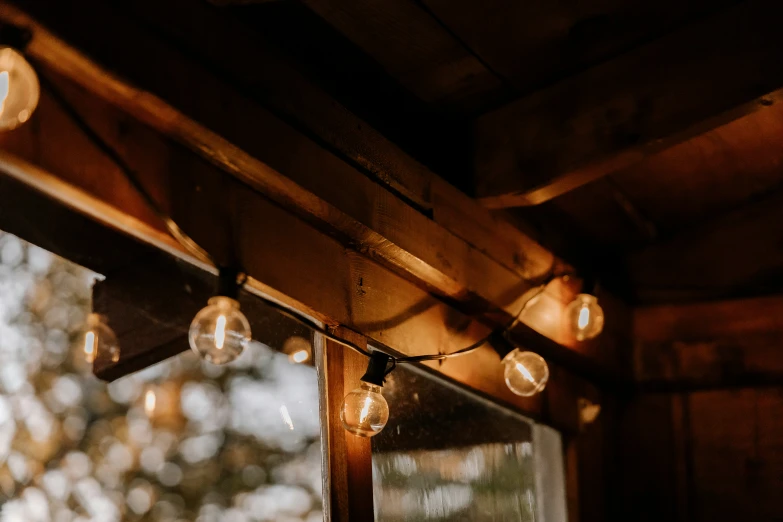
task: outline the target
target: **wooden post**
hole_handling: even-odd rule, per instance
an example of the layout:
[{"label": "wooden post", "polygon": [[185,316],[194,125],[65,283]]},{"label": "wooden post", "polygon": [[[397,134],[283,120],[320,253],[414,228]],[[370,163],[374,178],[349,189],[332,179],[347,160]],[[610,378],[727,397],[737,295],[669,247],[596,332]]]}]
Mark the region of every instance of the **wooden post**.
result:
[{"label": "wooden post", "polygon": [[[324,492],[330,515],[331,522],[364,522],[374,520],[372,477],[371,444],[370,439],[354,436],[345,430],[340,419],[340,411],[344,397],[349,392],[359,386],[359,379],[367,368],[368,359],[333,341],[325,340],[325,346],[326,420],[326,440],[327,452],[325,462],[329,467],[323,471],[329,475],[329,491]],[[366,338],[344,328],[338,327],[333,330],[333,334],[351,341],[366,348]]]},{"label": "wooden post", "polygon": [[577,444],[575,438],[564,442],[565,463],[566,465],[565,476],[566,498],[568,514],[568,522],[580,522],[579,483],[579,474],[578,453]]}]

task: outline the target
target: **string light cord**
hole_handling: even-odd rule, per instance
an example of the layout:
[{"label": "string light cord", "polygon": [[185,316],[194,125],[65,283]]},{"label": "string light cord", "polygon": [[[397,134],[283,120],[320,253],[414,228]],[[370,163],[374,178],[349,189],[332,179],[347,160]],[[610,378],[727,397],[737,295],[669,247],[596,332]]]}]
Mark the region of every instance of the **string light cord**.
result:
[{"label": "string light cord", "polygon": [[[57,87],[41,72],[42,68],[38,67],[41,84],[86,137],[105,155],[114,163],[133,188],[144,200],[148,206],[164,224],[169,233],[187,251],[199,260],[218,267],[216,260],[181,228],[161,207],[155,199],[147,190],[134,170],[125,162],[120,153],[116,150],[94,129],[90,126],[75,107],[67,99]],[[438,361],[470,354],[491,340],[494,335],[505,332],[514,327],[520,320],[521,316],[546,289],[548,281],[538,287],[537,291],[527,299],[518,312],[508,324],[491,332],[486,336],[463,348],[447,354],[435,354],[405,357],[398,357],[391,354],[396,350],[380,342],[373,341],[374,349],[389,356],[390,362],[385,374],[391,373],[397,365],[433,361]],[[316,322],[294,312],[273,300],[261,296],[257,296],[268,306],[286,317],[334,342],[346,347],[368,358],[372,356],[371,351],[335,335]],[[246,283],[248,276],[243,271],[239,276],[237,284],[240,288]]]},{"label": "string light cord", "polygon": [[437,354],[417,356],[393,358],[393,361],[398,364],[423,362],[428,361],[437,361],[469,354],[477,350],[492,339],[498,332],[505,332],[513,328],[520,320],[522,315],[537,299],[546,289],[547,283],[540,284],[535,293],[528,298],[514,317],[508,324],[493,331],[489,334],[466,347],[447,354]]}]

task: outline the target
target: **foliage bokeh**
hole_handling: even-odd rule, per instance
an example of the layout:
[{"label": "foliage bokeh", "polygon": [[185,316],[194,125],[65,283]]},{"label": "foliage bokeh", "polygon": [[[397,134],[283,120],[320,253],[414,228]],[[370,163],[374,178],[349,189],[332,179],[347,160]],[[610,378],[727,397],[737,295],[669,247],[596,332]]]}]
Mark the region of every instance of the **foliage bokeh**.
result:
[{"label": "foliage bokeh", "polygon": [[226,521],[314,522],[322,520],[321,457],[317,378],[313,367],[291,364],[286,356],[256,342],[228,368],[211,366],[189,352],[108,385],[94,378],[79,345],[80,331],[90,307],[90,288],[96,274],[0,231],[0,503],[1,522]]}]

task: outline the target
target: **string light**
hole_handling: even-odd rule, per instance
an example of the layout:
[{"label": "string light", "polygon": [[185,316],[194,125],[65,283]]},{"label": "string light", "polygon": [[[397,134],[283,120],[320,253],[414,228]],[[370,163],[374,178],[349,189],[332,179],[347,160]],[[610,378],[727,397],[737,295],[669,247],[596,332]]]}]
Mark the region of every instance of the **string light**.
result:
[{"label": "string light", "polygon": [[602,332],[604,324],[604,313],[595,296],[585,293],[581,293],[566,308],[565,313],[572,333],[578,341],[582,341],[592,339],[596,337]]},{"label": "string light", "polygon": [[[384,378],[397,364],[436,361],[469,354],[489,342],[501,356],[505,381],[511,391],[519,396],[530,396],[542,391],[548,382],[549,370],[546,361],[537,354],[517,348],[507,337],[507,332],[515,326],[522,312],[537,301],[547,285],[542,286],[525,304],[520,312],[509,325],[466,347],[450,353],[407,357],[393,357],[381,351],[370,352],[354,343],[339,338],[313,321],[294,313],[272,300],[261,298],[268,306],[329,339],[370,358],[368,369],[359,387],[345,396],[341,411],[341,420],[348,431],[359,436],[370,437],[379,433],[385,426],[389,417],[389,407],[381,392]],[[191,325],[189,335],[191,348],[205,359],[216,364],[224,364],[236,359],[251,339],[250,326],[236,298],[244,281],[238,282],[240,272],[232,269],[220,268],[220,290],[196,316]],[[105,152],[163,222],[172,236],[197,259],[216,265],[215,260],[177,225],[164,211],[143,185],[134,171],[126,164],[121,155],[96,133],[53,85],[42,76],[41,81],[77,125],[101,150]],[[581,293],[567,308],[566,312],[575,337],[579,340],[595,338],[602,331],[604,315],[594,296]],[[312,358],[312,347],[292,350],[288,354],[291,362],[304,363]],[[157,400],[153,391],[152,398],[145,397],[145,410],[149,399],[154,410]],[[376,342],[382,350],[392,352],[391,348]]]},{"label": "string light", "polygon": [[12,130],[29,120],[38,105],[40,94],[40,87],[38,78],[34,69],[20,52],[10,47],[0,47],[0,131]]},{"label": "string light", "polygon": [[84,330],[82,337],[82,348],[85,360],[91,364],[100,356],[106,356],[111,362],[115,362],[119,361],[120,355],[120,350],[116,336],[112,329],[108,325],[105,317],[91,312],[87,317]]}]

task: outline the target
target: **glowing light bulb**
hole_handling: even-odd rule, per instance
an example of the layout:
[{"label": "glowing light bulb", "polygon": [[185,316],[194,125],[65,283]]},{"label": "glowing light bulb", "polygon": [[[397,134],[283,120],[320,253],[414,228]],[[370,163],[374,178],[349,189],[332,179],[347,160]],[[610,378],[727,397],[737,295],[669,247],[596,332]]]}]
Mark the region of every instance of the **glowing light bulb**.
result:
[{"label": "glowing light bulb", "polygon": [[575,338],[579,341],[583,341],[597,337],[603,329],[604,323],[604,313],[598,302],[597,298],[589,294],[579,294],[568,306],[565,313],[571,330]]},{"label": "glowing light bulb", "polygon": [[251,339],[251,334],[248,320],[240,310],[239,304],[236,300],[223,296],[218,296],[210,299],[207,306],[197,314],[191,324],[189,334],[190,347],[203,358],[214,364],[226,364],[236,359],[242,352]]},{"label": "glowing light bulb", "polygon": [[22,54],[10,47],[0,47],[0,131],[12,130],[28,120],[36,108],[40,97],[40,85],[35,71]]},{"label": "glowing light bulb", "polygon": [[518,395],[527,397],[532,396],[544,390],[549,377],[549,370],[546,361],[540,356],[532,352],[515,349],[507,355],[503,360],[505,381],[510,390],[514,393]]},{"label": "glowing light bulb", "polygon": [[312,354],[312,347],[310,341],[300,336],[291,336],[284,342],[282,352],[288,355],[289,359],[292,363],[301,364],[308,362],[311,358]]},{"label": "glowing light bulb", "polygon": [[361,386],[348,394],[344,399],[340,416],[345,429],[355,435],[362,437],[371,437],[381,432],[388,421],[389,415],[388,403],[381,393],[381,387],[367,382],[362,382]]},{"label": "glowing light bulb", "polygon": [[111,328],[107,325],[104,317],[98,314],[91,313],[87,317],[84,331],[82,348],[85,359],[88,363],[92,363],[99,357],[106,357],[113,362],[117,362],[120,357],[120,350],[116,336]]}]

